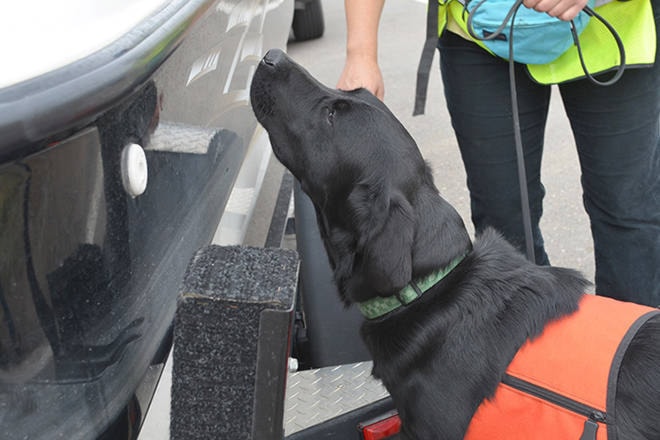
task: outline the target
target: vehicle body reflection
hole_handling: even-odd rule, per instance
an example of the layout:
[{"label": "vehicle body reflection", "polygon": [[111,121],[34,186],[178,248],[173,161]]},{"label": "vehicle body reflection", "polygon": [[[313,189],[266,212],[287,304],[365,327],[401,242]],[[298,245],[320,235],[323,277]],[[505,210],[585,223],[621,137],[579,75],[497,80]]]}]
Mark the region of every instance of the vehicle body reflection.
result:
[{"label": "vehicle body reflection", "polygon": [[[294,2],[287,0],[153,1],[120,2],[103,0],[96,6],[149,3],[148,11],[133,27],[108,44],[102,43],[74,61],[66,60],[18,81],[0,79],[0,427],[3,439],[52,439],[135,438],[170,344],[170,333],[180,282],[193,253],[212,239],[244,157],[257,139],[257,126],[248,102],[249,85],[256,65],[267,48],[286,46]],[[128,144],[138,144],[146,160],[146,187],[139,195],[127,191],[127,181],[137,177],[121,154]],[[73,2],[59,2],[60,7],[75,6]]]}]

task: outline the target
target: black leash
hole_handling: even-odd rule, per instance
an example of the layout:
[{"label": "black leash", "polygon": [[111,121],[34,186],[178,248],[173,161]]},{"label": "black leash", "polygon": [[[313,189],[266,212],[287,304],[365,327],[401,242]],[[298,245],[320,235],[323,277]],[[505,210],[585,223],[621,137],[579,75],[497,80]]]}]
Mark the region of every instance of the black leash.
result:
[{"label": "black leash", "polygon": [[[613,77],[606,81],[600,81],[593,77],[586,65],[583,54],[581,45],[575,24],[573,20],[569,21],[571,33],[575,44],[582,69],[587,79],[595,85],[604,86],[608,86],[617,82],[623,74],[625,67],[625,49],[622,40],[616,31],[610,23],[588,6],[584,6],[583,10],[587,15],[600,21],[609,31],[616,43],[619,54],[620,61]],[[468,32],[472,38],[479,40],[486,41],[496,39],[504,30],[509,22],[512,23],[509,35],[509,47],[510,53],[509,60],[513,59],[513,31],[516,13],[523,4],[523,0],[516,0],[498,28],[490,34],[486,36],[480,36],[476,34],[472,24],[477,11],[487,0],[480,0],[468,15],[468,18],[466,23]],[[469,0],[464,5],[464,12],[467,12],[467,7]]]},{"label": "black leash", "polygon": [[418,67],[417,74],[416,90],[413,117],[424,113],[430,72],[432,65],[434,55],[438,40],[438,0],[430,0],[428,5],[427,16],[426,38]]},{"label": "black leash", "polygon": [[[536,263],[532,227],[530,207],[527,183],[527,177],[522,140],[515,75],[515,63],[513,59],[514,50],[513,45],[513,28],[515,27],[511,25],[509,35],[509,79],[513,121],[513,126],[517,163],[521,203],[523,226],[525,236],[526,254],[528,260],[534,263]],[[514,20],[522,0],[517,0],[514,12],[511,19]]]},{"label": "black leash", "polygon": [[586,6],[583,10],[586,14],[600,21],[609,31],[615,40],[619,51],[620,62],[613,77],[606,81],[599,81],[593,77],[591,73],[589,72],[583,57],[582,49],[574,23],[571,19],[571,30],[583,71],[589,81],[596,85],[603,86],[608,86],[617,82],[621,77],[625,69],[625,60],[626,58],[624,45],[619,35],[610,23],[588,6]]},{"label": "black leash", "polygon": [[[513,120],[514,139],[516,152],[521,201],[522,216],[526,247],[526,255],[529,261],[535,262],[535,257],[527,181],[518,105],[515,75],[513,23],[509,31],[509,65],[510,91]],[[426,39],[418,69],[415,102],[413,116],[424,113],[430,70],[438,36],[438,0],[430,0],[427,15],[427,26]],[[608,86],[617,82],[623,74],[625,67],[625,51],[622,40],[610,23],[588,6],[583,9],[585,13],[598,20],[605,25],[615,40],[619,51],[620,63],[611,79],[604,81],[596,80],[589,71],[584,60],[582,49],[574,22],[570,21],[571,32],[576,46],[582,69],[587,79],[595,85]],[[472,25],[472,20],[476,11],[486,0],[479,0],[479,2],[468,16],[467,25],[467,30],[472,37],[479,40],[492,40],[501,35],[509,22],[514,23],[517,12],[524,0],[516,0],[499,27],[486,37],[477,36]]]},{"label": "black leash", "polygon": [[[535,262],[535,255],[529,198],[527,186],[527,179],[520,124],[515,74],[514,49],[514,39],[513,32],[516,15],[524,0],[516,0],[501,24],[493,33],[483,38],[475,34],[472,24],[472,20],[478,7],[488,0],[480,0],[468,17],[467,24],[468,31],[473,38],[484,40],[490,40],[498,37],[504,31],[510,19],[512,24],[509,31],[509,65],[510,91],[513,119],[513,125],[521,201],[522,216],[526,247],[526,255],[529,261]],[[616,41],[619,51],[620,63],[614,76],[606,81],[598,81],[590,73],[585,63],[577,31],[573,20],[570,21],[572,36],[577,49],[581,65],[587,79],[595,85],[604,86],[612,85],[620,79],[625,68],[625,51],[622,40],[616,31],[605,19],[586,5],[583,12],[597,19],[606,26]]]}]

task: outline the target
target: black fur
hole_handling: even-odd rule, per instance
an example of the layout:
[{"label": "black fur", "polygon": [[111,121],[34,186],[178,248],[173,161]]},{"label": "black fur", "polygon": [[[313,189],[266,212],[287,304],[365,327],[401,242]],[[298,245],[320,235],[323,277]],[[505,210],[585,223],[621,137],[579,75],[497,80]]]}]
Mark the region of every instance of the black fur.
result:
[{"label": "black fur", "polygon": [[[493,230],[485,230],[472,244],[459,214],[438,194],[428,167],[410,135],[383,103],[364,90],[342,92],[324,87],[280,51],[270,51],[257,69],[250,94],[257,118],[268,131],[275,155],[292,172],[314,203],[320,229],[343,301],[349,304],[377,296],[390,296],[412,280],[449,264],[456,256],[467,255],[458,267],[419,300],[384,317],[363,323],[362,335],[374,359],[373,374],[382,380],[392,397],[403,421],[403,438],[423,440],[462,439],[477,406],[493,394],[513,356],[524,342],[541,333],[548,322],[573,312],[588,283],[574,270],[533,265]],[[660,319],[654,318],[638,333],[624,359],[619,379],[617,407],[620,440],[660,440]]]}]

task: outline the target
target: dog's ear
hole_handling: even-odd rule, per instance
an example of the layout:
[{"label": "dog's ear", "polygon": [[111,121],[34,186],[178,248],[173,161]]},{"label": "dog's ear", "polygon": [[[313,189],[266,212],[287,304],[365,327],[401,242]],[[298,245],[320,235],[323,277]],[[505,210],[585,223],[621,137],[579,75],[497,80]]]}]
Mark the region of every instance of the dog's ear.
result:
[{"label": "dog's ear", "polygon": [[384,188],[385,185],[369,185],[359,184],[353,190],[347,200],[356,230],[357,245],[354,271],[360,272],[364,282],[378,293],[384,295],[389,295],[399,290],[409,283],[412,275],[412,252],[415,220],[413,208],[402,193]]}]

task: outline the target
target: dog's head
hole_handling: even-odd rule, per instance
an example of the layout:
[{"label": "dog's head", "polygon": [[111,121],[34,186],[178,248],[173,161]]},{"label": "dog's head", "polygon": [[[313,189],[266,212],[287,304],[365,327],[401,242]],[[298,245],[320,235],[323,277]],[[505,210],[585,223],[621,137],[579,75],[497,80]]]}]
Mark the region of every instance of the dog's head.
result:
[{"label": "dog's head", "polygon": [[[422,233],[428,233],[419,221],[420,210],[430,197],[437,196],[430,172],[413,139],[402,125],[380,100],[364,89],[347,92],[331,89],[323,85],[281,51],[273,49],[266,54],[255,73],[251,89],[251,100],[256,117],[268,132],[275,156],[300,181],[302,189],[309,195],[316,208],[319,226],[340,290],[347,301],[360,301],[376,295],[389,295],[406,285],[416,271],[433,270],[425,266],[429,257]],[[446,209],[453,212],[462,230],[462,220],[445,201]],[[450,245],[447,251],[452,252],[454,247],[465,247],[466,234],[458,246]],[[447,263],[452,257],[448,256],[446,261],[438,261],[433,264]]]},{"label": "dog's head", "polygon": [[364,176],[375,171],[381,174],[385,171],[391,178],[395,169],[405,166],[396,162],[410,161],[411,155],[417,155],[417,162],[423,162],[413,141],[406,131],[381,101],[363,88],[348,92],[331,89],[323,85],[281,51],[272,49],[265,56],[259,66],[252,82],[251,99],[257,119],[268,131],[273,149],[278,158],[301,182],[314,202],[323,202],[340,182],[345,190],[349,190],[367,178],[385,180],[385,176]]}]

